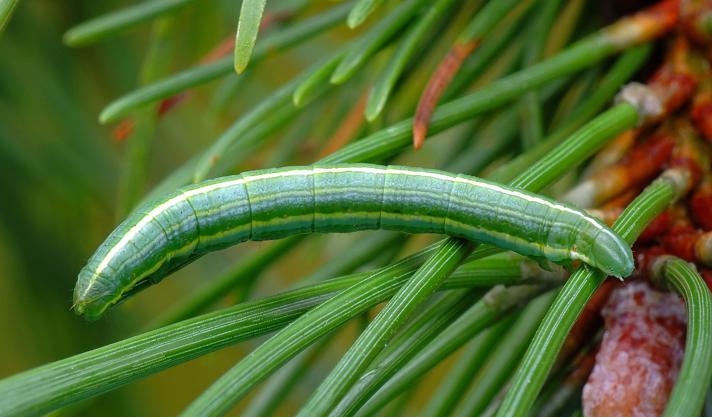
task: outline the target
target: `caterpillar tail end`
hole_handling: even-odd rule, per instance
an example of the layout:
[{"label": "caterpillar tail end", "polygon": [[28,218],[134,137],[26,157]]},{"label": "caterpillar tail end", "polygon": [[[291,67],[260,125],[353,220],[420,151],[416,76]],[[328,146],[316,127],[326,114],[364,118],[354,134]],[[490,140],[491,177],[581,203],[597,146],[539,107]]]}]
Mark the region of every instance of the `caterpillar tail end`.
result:
[{"label": "caterpillar tail end", "polygon": [[85,305],[75,300],[71,308],[78,316],[82,316],[88,321],[95,321],[100,317],[98,316],[88,314],[87,310]]},{"label": "caterpillar tail end", "polygon": [[95,321],[99,319],[103,313],[103,309],[99,312],[94,308],[93,308],[87,303],[82,300],[75,300],[72,306],[72,308],[78,316],[82,316],[88,321]]},{"label": "caterpillar tail end", "polygon": [[72,308],[77,315],[82,316],[88,321],[97,321],[103,314],[110,304],[100,294],[101,284],[97,285],[97,283],[92,281],[93,274],[85,268],[79,274],[78,279],[73,294],[73,301]]}]

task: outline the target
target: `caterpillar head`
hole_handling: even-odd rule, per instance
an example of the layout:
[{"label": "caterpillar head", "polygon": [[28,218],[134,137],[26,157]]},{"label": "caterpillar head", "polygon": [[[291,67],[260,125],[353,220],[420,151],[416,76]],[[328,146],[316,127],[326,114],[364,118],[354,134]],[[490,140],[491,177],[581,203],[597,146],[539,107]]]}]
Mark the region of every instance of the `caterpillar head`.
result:
[{"label": "caterpillar head", "polygon": [[630,275],[634,269],[634,260],[632,252],[629,245],[619,236],[611,231],[603,230],[596,236],[592,249],[592,260],[588,263],[614,277],[622,279]]}]

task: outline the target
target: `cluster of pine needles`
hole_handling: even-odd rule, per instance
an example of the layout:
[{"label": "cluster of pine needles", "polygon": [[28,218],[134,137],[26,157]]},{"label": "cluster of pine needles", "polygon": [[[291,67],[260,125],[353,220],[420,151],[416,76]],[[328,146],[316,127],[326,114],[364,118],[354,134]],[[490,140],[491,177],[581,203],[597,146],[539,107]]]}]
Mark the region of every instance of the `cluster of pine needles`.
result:
[{"label": "cluster of pine needles", "polygon": [[[98,116],[101,124],[114,124],[113,137],[125,151],[116,209],[121,219],[140,203],[188,184],[251,168],[316,163],[395,162],[475,175],[567,201],[601,217],[632,246],[639,262],[633,278],[680,295],[686,308],[685,351],[670,387],[654,394],[667,399],[649,415],[712,416],[712,302],[707,284],[712,283],[712,152],[712,5],[705,1],[667,0],[645,5],[628,2],[624,11],[611,2],[544,0],[361,0],[337,2],[306,0],[243,0],[236,30],[188,68],[172,72],[170,63],[176,50],[177,13],[212,7],[210,0],[150,0],[88,20],[65,32],[64,44],[80,48],[120,36],[143,24],[153,23],[138,87],[109,103]],[[315,390],[300,400],[299,417],[395,415],[444,416],[495,416],[614,415],[582,405],[582,389],[606,339],[600,313],[613,288],[601,271],[582,265],[567,271],[513,254],[451,238],[428,245],[394,232],[368,235],[291,289],[277,289],[264,298],[250,299],[250,290],[267,268],[311,238],[299,236],[270,243],[169,306],[144,333],[0,380],[0,416],[40,415],[98,395],[227,346],[270,335],[189,404],[182,416],[223,416],[238,407],[242,416],[267,416],[276,413],[312,367],[328,369]],[[216,117],[234,100],[247,101],[246,110],[204,149],[152,184],[148,173],[158,125],[171,122],[169,113],[195,98],[197,88],[213,82],[207,116]],[[273,60],[325,37],[336,42],[335,48],[309,48],[308,67],[294,76],[294,68],[283,68],[290,79],[259,101],[242,95]],[[356,322],[359,332],[334,365],[325,353],[350,336],[344,325]],[[634,415],[639,397],[616,401],[618,415]],[[0,0],[0,31],[8,21],[17,0]],[[215,307],[240,288],[242,302],[216,311]],[[444,372],[428,373],[453,356]],[[417,385],[429,380],[425,394]]]}]

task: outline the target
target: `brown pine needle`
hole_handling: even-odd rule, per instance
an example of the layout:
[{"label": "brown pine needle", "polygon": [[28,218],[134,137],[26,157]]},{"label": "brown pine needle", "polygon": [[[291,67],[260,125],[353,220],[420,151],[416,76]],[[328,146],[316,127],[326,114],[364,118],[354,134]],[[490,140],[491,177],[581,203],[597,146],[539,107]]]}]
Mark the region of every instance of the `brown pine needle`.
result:
[{"label": "brown pine needle", "polygon": [[344,146],[357,134],[363,123],[363,115],[366,105],[368,96],[368,92],[362,95],[343,120],[332,137],[327,140],[326,145],[320,153],[320,159],[331,154]]},{"label": "brown pine needle", "polygon": [[464,42],[459,42],[454,45],[437,68],[430,79],[418,103],[413,124],[413,144],[415,149],[421,149],[427,135],[428,127],[432,114],[438,102],[450,83],[461,67],[466,58],[476,49],[480,42],[480,39]]}]

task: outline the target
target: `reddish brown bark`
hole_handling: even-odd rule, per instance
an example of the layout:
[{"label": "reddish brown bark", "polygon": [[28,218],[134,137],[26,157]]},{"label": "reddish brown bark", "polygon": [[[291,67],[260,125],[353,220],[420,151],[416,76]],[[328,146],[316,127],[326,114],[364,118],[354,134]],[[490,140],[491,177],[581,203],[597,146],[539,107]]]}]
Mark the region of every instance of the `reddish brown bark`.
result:
[{"label": "reddish brown bark", "polygon": [[638,281],[623,286],[614,290],[602,312],[605,323],[605,331],[599,352],[596,356],[596,364],[583,391],[583,401],[584,415],[588,417],[659,417],[662,413],[678,373],[683,356],[686,325],[686,314],[684,304],[676,294],[654,291],[646,281]]},{"label": "reddish brown bark", "polygon": [[679,0],[663,0],[639,12],[618,21],[608,29],[608,36],[611,41],[622,45],[629,45],[654,39],[667,33],[675,27],[679,18]]},{"label": "reddish brown bark", "polygon": [[671,227],[665,235],[661,239],[662,247],[671,254],[691,262],[697,261],[697,256],[695,250],[695,246],[698,239],[702,234],[702,232],[690,225],[676,225]]},{"label": "reddish brown bark", "polygon": [[702,228],[707,231],[712,230],[712,176],[707,175],[701,182],[689,200],[690,213],[694,221]]}]

